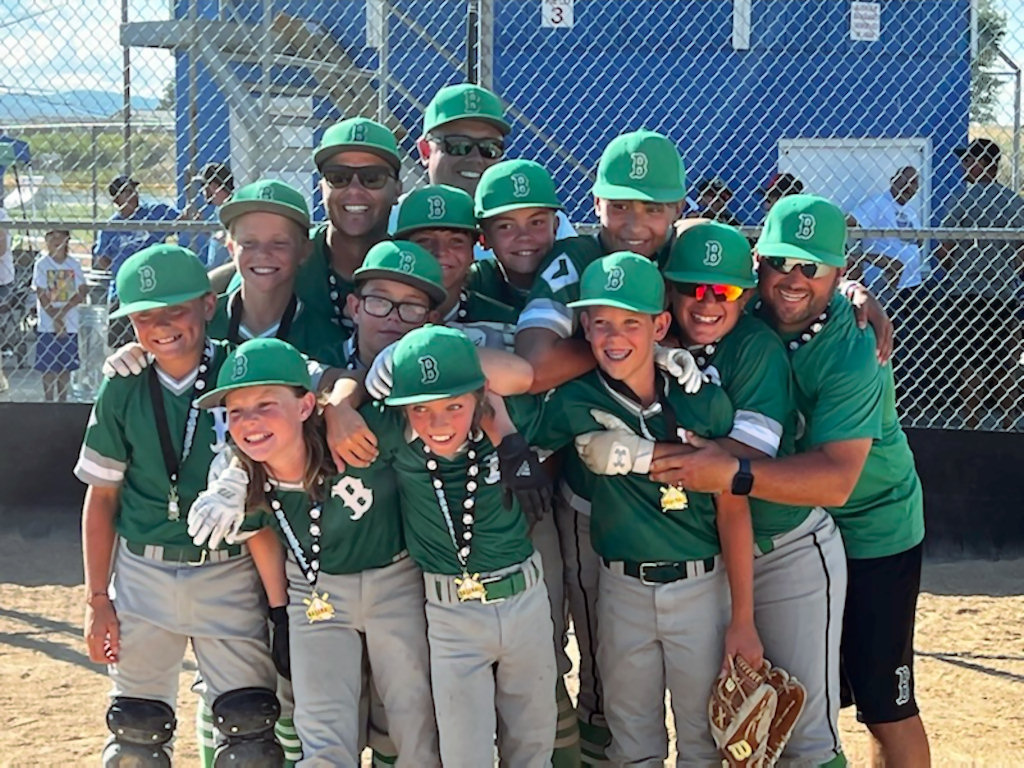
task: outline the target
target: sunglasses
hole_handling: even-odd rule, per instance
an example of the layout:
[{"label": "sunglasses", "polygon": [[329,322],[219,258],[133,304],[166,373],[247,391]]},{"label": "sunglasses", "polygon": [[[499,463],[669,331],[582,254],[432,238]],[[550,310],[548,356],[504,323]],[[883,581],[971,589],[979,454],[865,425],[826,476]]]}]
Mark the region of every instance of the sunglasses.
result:
[{"label": "sunglasses", "polygon": [[768,265],[773,270],[783,274],[789,274],[795,270],[799,270],[806,278],[811,279],[825,276],[831,273],[833,267],[821,263],[804,261],[799,259],[776,257],[762,257],[761,261]]},{"label": "sunglasses", "polygon": [[709,290],[716,300],[723,299],[728,302],[735,302],[742,296],[744,289],[738,286],[717,284],[675,283],[676,289],[679,294],[690,297],[694,297],[698,301],[703,301]]},{"label": "sunglasses", "polygon": [[441,137],[435,136],[429,137],[430,141],[441,146],[445,154],[458,157],[468,156],[475,147],[482,158],[493,160],[498,160],[504,156],[504,143],[502,139],[488,138],[475,139],[467,136],[457,135],[448,135]]},{"label": "sunglasses", "polygon": [[322,171],[323,178],[332,189],[343,189],[348,187],[354,178],[358,177],[360,184],[365,188],[371,190],[379,190],[385,187],[388,180],[398,178],[389,166],[374,165],[357,167],[333,165],[325,167]]},{"label": "sunglasses", "polygon": [[425,321],[430,311],[428,307],[421,304],[410,302],[396,302],[383,297],[372,295],[361,295],[364,310],[370,315],[379,318],[387,318],[393,311],[397,311],[399,319],[408,324],[419,324]]}]

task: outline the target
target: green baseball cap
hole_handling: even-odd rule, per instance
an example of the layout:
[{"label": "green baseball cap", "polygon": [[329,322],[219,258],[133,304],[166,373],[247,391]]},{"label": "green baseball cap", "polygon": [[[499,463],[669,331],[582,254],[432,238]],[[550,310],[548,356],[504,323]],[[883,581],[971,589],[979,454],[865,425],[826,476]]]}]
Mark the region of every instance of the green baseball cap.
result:
[{"label": "green baseball cap", "polygon": [[385,404],[393,406],[412,404],[462,395],[476,390],[484,385],[485,379],[475,346],[462,331],[438,325],[427,325],[408,333],[398,342],[394,351],[392,365],[393,385],[391,393],[385,400]]},{"label": "green baseball cap", "polygon": [[637,200],[661,203],[672,203],[682,201],[686,195],[686,177],[682,159],[674,144],[662,134],[645,130],[640,130],[620,135],[612,140],[605,149],[600,159],[593,191],[595,197],[613,200]]},{"label": "green baseball cap", "polygon": [[829,200],[813,195],[797,194],[781,198],[768,212],[756,249],[760,256],[791,258],[820,263],[840,268],[846,265],[845,249],[847,233],[845,217],[841,209]]},{"label": "green baseball cap", "polygon": [[399,204],[396,228],[393,237],[404,237],[417,230],[426,229],[459,229],[474,232],[478,229],[473,209],[473,198],[463,190],[449,185],[431,185],[413,191],[403,198]]},{"label": "green baseball cap", "polygon": [[478,219],[490,218],[513,210],[528,208],[548,208],[558,210],[563,209],[551,176],[541,164],[528,160],[507,160],[488,167],[481,176],[475,195],[475,214]]},{"label": "green baseball cap", "polygon": [[424,135],[428,134],[436,128],[446,123],[461,119],[479,120],[493,125],[506,135],[511,131],[511,126],[504,118],[504,109],[498,96],[489,90],[473,84],[461,84],[441,88],[427,106],[424,113],[423,128]]},{"label": "green baseball cap", "polygon": [[397,171],[401,168],[401,161],[395,136],[387,127],[371,119],[360,117],[354,117],[342,121],[333,125],[326,130],[314,155],[314,161],[319,170],[332,155],[346,151],[361,151],[376,154],[386,161]]},{"label": "green baseball cap", "polygon": [[580,285],[580,300],[568,303],[568,307],[609,306],[646,314],[658,314],[665,310],[664,293],[664,281],[656,264],[646,257],[630,252],[620,251],[601,258],[593,262],[584,270]]},{"label": "green baseball cap", "polygon": [[353,273],[353,279],[357,284],[374,279],[391,280],[409,285],[425,292],[436,305],[443,303],[447,296],[442,279],[442,268],[434,256],[417,244],[403,240],[379,242],[368,251],[361,267]]},{"label": "green baseball cap", "polygon": [[717,222],[710,221],[695,224],[678,233],[663,272],[665,278],[672,282],[734,285],[745,289],[756,287],[756,281],[751,250],[748,240],[734,227]]},{"label": "green baseball cap", "polygon": [[308,231],[310,224],[310,218],[308,206],[305,197],[298,190],[286,183],[275,179],[262,179],[235,190],[227,202],[219,208],[219,220],[227,227],[239,216],[252,212],[266,212],[281,215],[294,221]]},{"label": "green baseball cap", "polygon": [[197,398],[197,406],[206,409],[221,405],[226,394],[234,390],[246,387],[274,385],[301,387],[307,391],[312,391],[312,384],[305,360],[296,348],[284,341],[276,338],[256,338],[244,342],[229,354],[219,370],[215,388]]},{"label": "green baseball cap", "polygon": [[109,315],[112,319],[143,311],[181,304],[209,293],[211,289],[209,278],[203,265],[193,251],[180,246],[168,244],[155,244],[139,251],[128,258],[116,273],[116,286],[120,307]]}]

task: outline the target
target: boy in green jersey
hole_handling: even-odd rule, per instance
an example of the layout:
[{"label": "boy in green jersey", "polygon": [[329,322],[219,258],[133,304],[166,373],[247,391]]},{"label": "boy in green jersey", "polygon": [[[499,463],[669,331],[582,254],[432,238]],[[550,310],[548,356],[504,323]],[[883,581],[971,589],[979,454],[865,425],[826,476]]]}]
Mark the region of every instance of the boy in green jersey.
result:
[{"label": "boy in green jersey", "polygon": [[[580,320],[599,369],[557,388],[547,395],[536,444],[554,448],[576,434],[576,449],[594,471],[590,518],[592,543],[600,559],[597,650],[604,688],[604,713],[613,738],[607,754],[613,764],[636,765],[668,757],[663,705],[666,686],[671,692],[681,760],[715,764],[720,759],[708,729],[706,695],[727,656],[741,655],[756,667],[761,664],[762,650],[754,624],[752,588],[753,541],[747,500],[724,493],[717,498],[650,481],[646,473],[652,457],[673,448],[687,429],[713,439],[729,434],[734,412],[723,390],[711,384],[692,395],[655,366],[655,343],[666,336],[672,317],[664,308],[664,282],[655,263],[636,253],[614,253],[591,264],[583,273],[579,299],[570,305],[581,310]],[[593,432],[595,427],[614,425],[621,431]]]},{"label": "boy in green jersey", "polygon": [[253,562],[239,545],[212,550],[191,543],[183,513],[204,486],[215,451],[226,443],[223,414],[199,410],[193,400],[211,384],[227,353],[224,346],[207,340],[205,326],[216,305],[204,267],[192,252],[174,245],[156,245],[132,255],[118,272],[119,315],[128,315],[143,348],[156,359],[145,375],[105,380],[101,385],[74,473],[89,485],[83,511],[83,549],[88,599],[84,630],[91,660],[107,663],[114,690],[106,721],[113,734],[103,753],[104,765],[169,765],[180,666],[187,641],[191,640],[206,687],[203,695],[218,719],[217,758],[258,766],[280,766],[283,755],[272,734],[280,708],[274,690],[276,678],[267,643],[266,608]]},{"label": "boy in green jersey", "polygon": [[475,213],[481,232],[481,242],[494,253],[494,259],[479,260],[470,267],[468,287],[512,307],[518,313],[522,312],[535,281],[541,260],[551,251],[557,238],[559,225],[558,214],[563,208],[551,177],[540,164],[527,160],[508,160],[490,167],[483,173],[475,195]]},{"label": "boy in green jersey", "polygon": [[[440,767],[429,680],[422,574],[408,556],[402,534],[395,474],[384,462],[338,474],[331,462],[304,359],[293,347],[275,338],[247,341],[230,354],[217,379],[218,388],[199,398],[203,409],[225,405],[235,453],[244,468],[230,468],[216,480],[219,493],[229,484],[238,497],[246,496],[250,513],[240,524],[270,599],[274,633],[274,658],[280,672],[293,682],[296,724],[304,761],[355,765],[359,760],[363,724],[360,711],[365,662],[372,664],[375,688],[380,694],[401,765]],[[282,547],[291,552],[286,563]]]},{"label": "boy in green jersey", "polygon": [[924,523],[921,485],[907,440],[897,419],[891,366],[878,364],[873,331],[858,329],[850,305],[835,291],[845,265],[846,224],[841,210],[828,200],[810,195],[793,195],[780,200],[770,211],[758,243],[760,300],[753,311],[772,326],[786,346],[794,373],[796,403],[803,422],[797,441],[798,454],[772,459],[752,459],[748,467],[738,468],[738,460],[712,444],[688,456],[674,457],[652,465],[656,477],[712,492],[740,483],[752,496],[785,504],[824,506],[834,517],[844,541],[849,569],[841,652],[842,671],[862,722],[866,723],[887,765],[928,765],[928,741],[913,694],[913,630],[920,575]]},{"label": "boy in green jersey", "polygon": [[[669,285],[669,295],[679,341],[690,350],[710,381],[722,386],[736,411],[729,436],[717,442],[738,459],[753,459],[789,455],[794,449],[797,416],[789,360],[784,344],[766,323],[743,311],[756,292],[756,278],[749,241],[737,230],[724,224],[696,220],[679,229],[663,274]],[[804,711],[783,753],[783,759],[822,765],[842,755],[838,735],[839,687],[839,650],[846,579],[845,553],[835,523],[821,506],[778,504],[751,497],[750,504],[755,541],[754,582],[755,620],[768,658],[804,683],[808,696]]]},{"label": "boy in green jersey", "polygon": [[415,190],[403,199],[399,206],[395,237],[410,240],[434,255],[442,266],[443,280],[448,297],[439,310],[442,323],[464,330],[478,346],[509,347],[517,313],[510,307],[467,287],[467,279],[473,260],[473,247],[479,236],[472,198],[459,188],[442,185],[434,185]]}]

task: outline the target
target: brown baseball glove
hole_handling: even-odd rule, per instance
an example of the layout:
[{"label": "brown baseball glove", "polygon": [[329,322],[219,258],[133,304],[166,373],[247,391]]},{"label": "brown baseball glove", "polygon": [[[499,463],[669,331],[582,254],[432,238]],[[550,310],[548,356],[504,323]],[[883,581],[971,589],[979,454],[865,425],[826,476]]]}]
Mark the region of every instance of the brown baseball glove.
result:
[{"label": "brown baseball glove", "polygon": [[772,768],[780,757],[804,708],[807,690],[794,677],[765,660],[760,669],[754,669],[741,656],[729,659],[729,670],[714,683],[708,705],[708,711],[711,733],[727,768]]}]

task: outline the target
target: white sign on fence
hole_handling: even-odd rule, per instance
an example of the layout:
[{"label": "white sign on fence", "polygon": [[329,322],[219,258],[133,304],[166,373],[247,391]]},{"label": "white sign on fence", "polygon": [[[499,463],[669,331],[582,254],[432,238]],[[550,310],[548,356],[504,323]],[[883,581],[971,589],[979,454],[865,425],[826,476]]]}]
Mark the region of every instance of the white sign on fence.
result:
[{"label": "white sign on fence", "polygon": [[541,22],[542,28],[572,28],[574,24],[574,0],[541,0]]},{"label": "white sign on fence", "polygon": [[873,42],[880,40],[880,4],[876,2],[851,2],[850,19],[850,34],[851,40]]}]

